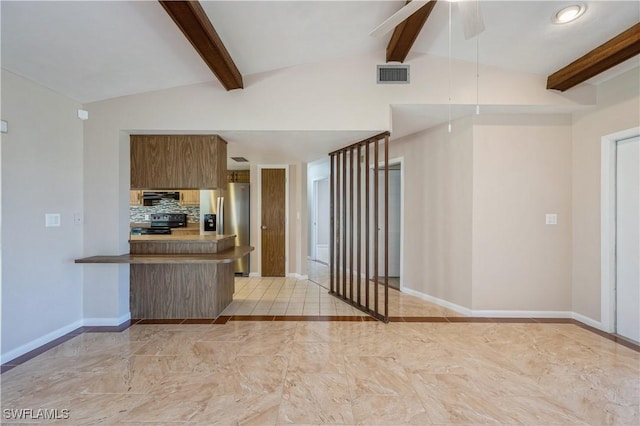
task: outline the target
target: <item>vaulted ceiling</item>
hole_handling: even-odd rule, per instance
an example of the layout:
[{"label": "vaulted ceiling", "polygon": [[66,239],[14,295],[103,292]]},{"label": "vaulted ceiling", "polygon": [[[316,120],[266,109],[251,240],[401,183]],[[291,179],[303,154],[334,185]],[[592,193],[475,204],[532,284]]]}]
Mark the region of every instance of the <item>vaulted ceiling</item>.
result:
[{"label": "vaulted ceiling", "polygon": [[[84,103],[127,95],[217,80],[209,67],[158,1],[4,1],[0,3],[1,25],[2,67]],[[477,39],[465,40],[458,8],[452,4],[451,49],[448,40],[449,4],[444,0],[438,0],[421,23],[414,23],[403,43],[415,36],[415,41],[406,51],[390,58],[411,63],[412,58],[424,54],[445,57],[507,69],[548,76],[640,21],[640,4],[636,1],[588,1],[586,14],[578,21],[565,25],[552,24],[551,16],[569,1],[480,1],[486,30]],[[304,64],[329,62],[360,55],[379,54],[379,63],[385,63],[387,48],[393,48],[392,30],[380,37],[369,36],[372,30],[404,5],[406,1],[216,1],[202,0],[200,4],[242,77]],[[637,56],[588,81],[596,84],[640,64]]]},{"label": "vaulted ceiling", "polygon": [[[84,103],[124,95],[208,81],[212,79],[210,71],[158,1],[57,2],[2,1],[2,66]],[[204,1],[200,3],[243,76],[275,70],[300,64],[337,60],[345,57],[386,50],[392,32],[377,39],[368,35],[376,26],[404,5],[404,1]],[[486,29],[479,38],[479,59],[482,64],[547,75],[577,59],[576,52],[587,52],[640,21],[640,7],[636,1],[588,1],[588,10],[579,22],[563,26],[551,24],[551,17],[564,1],[481,1]],[[417,38],[409,56],[424,53],[440,56],[448,56],[448,8],[445,1],[440,0]],[[457,10],[454,3],[452,22],[452,58],[476,62],[476,39],[465,40]]]}]

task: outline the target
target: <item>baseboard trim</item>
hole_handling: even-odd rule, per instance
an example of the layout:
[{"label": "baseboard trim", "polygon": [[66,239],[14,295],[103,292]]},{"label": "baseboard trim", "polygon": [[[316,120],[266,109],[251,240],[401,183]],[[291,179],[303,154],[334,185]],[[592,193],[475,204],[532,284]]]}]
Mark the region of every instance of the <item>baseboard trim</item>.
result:
[{"label": "baseboard trim", "polygon": [[581,314],[575,312],[571,312],[571,318],[575,320],[602,331],[609,332],[603,328],[603,326],[602,322],[594,320]]},{"label": "baseboard trim", "polygon": [[472,317],[497,318],[560,318],[573,319],[597,329],[603,331],[602,323],[580,314],[570,311],[539,311],[517,310],[473,310],[465,307],[406,287],[402,287],[401,291],[407,294],[452,310],[459,313]]},{"label": "baseboard trim", "polygon": [[438,305],[454,311],[461,314],[468,316],[473,316],[473,311],[465,307],[421,292],[413,289],[408,288],[403,286],[401,290],[402,292],[429,302],[434,303]]},{"label": "baseboard trim", "polygon": [[7,371],[45,352],[50,349],[59,345],[81,334],[89,332],[121,332],[134,325],[129,312],[117,319],[109,318],[88,319],[80,320],[45,335],[2,355],[0,358],[1,373]]},{"label": "baseboard trim", "polygon": [[17,358],[29,352],[37,349],[57,339],[75,331],[83,326],[83,320],[79,320],[44,335],[20,346],[0,356],[0,364],[4,364]]},{"label": "baseboard trim", "polygon": [[296,273],[287,273],[286,277],[287,276],[289,278],[295,278],[299,280],[308,280],[308,275],[303,275]]},{"label": "baseboard trim", "polygon": [[250,278],[259,278],[262,276],[259,273],[255,272],[250,272],[249,275]]},{"label": "baseboard trim", "polygon": [[573,318],[572,312],[566,311],[529,311],[507,310],[472,310],[472,316],[476,317],[495,318]]},{"label": "baseboard trim", "polygon": [[130,312],[118,318],[86,318],[82,321],[84,326],[118,326],[131,319],[131,314]]}]

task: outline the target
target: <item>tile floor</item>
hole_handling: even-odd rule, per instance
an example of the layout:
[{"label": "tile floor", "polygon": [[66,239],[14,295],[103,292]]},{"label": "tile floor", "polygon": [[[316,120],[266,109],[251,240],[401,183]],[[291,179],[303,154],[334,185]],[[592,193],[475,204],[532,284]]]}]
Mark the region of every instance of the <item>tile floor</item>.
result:
[{"label": "tile floor", "polygon": [[[37,417],[39,409],[68,413],[70,418],[53,422],[72,425],[241,425],[329,424],[350,425],[460,425],[483,424],[566,425],[640,425],[640,352],[573,324],[537,323],[505,323],[462,317],[454,312],[391,289],[389,295],[390,316],[408,321],[413,317],[430,317],[431,322],[407,322],[345,321],[363,314],[326,293],[320,266],[310,278],[318,281],[277,278],[238,278],[235,299],[224,315],[238,315],[218,324],[162,324],[137,323],[121,332],[96,333],[91,331],[71,336],[58,346],[4,372],[0,377],[1,424],[50,423]],[[340,316],[342,321],[294,321],[284,315]],[[279,315],[279,321],[257,321],[257,315]],[[19,412],[31,418],[15,419]]]},{"label": "tile floor", "polygon": [[236,278],[236,289],[233,301],[221,315],[347,315],[360,316],[365,314],[330,295],[326,289],[309,280],[297,280],[293,278],[241,278]]},{"label": "tile floor", "polygon": [[83,333],[1,375],[2,424],[25,423],[6,417],[20,409],[68,410],[69,418],[56,423],[78,425],[178,424],[191,425],[274,425],[278,424],[405,425],[521,424],[530,425],[640,425],[640,353],[571,324],[432,323],[326,322],[265,322],[232,320],[225,324],[197,325],[135,325],[120,333]]},{"label": "tile floor", "polygon": [[[237,277],[234,300],[221,315],[306,315],[361,316],[365,314],[349,305],[328,294],[329,282],[328,266],[314,261],[308,261],[308,280],[298,280],[294,278],[259,278]],[[390,288],[389,293],[389,316],[445,316],[449,317],[461,315],[456,312],[422,300]],[[373,306],[373,285],[371,285],[370,306]],[[379,300],[380,312],[383,308],[381,295]]]}]

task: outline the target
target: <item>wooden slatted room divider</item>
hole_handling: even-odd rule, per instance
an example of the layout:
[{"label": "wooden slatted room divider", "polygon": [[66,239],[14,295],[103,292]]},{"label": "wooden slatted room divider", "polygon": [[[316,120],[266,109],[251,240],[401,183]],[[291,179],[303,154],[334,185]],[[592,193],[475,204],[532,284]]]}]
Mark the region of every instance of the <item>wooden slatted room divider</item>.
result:
[{"label": "wooden slatted room divider", "polygon": [[[389,132],[385,132],[330,153],[331,165],[330,192],[330,293],[375,318],[385,323],[389,321],[388,302],[388,245],[389,237],[388,224],[389,184],[388,179],[389,157]],[[380,170],[384,170],[384,193],[381,201],[379,175]],[[382,248],[380,246],[380,229],[381,219],[384,223]],[[380,150],[383,151],[383,169],[380,169]],[[380,274],[380,263],[384,264],[384,275]],[[381,249],[385,255],[380,259]]]}]

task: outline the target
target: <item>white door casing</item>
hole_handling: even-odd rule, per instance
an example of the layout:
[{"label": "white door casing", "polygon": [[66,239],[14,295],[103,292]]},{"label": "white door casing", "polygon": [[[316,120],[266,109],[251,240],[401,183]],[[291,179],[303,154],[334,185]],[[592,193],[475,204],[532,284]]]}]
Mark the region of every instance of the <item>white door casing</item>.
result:
[{"label": "white door casing", "polygon": [[636,341],[640,341],[640,137],[617,141],[616,160],[616,287],[616,333]]}]

